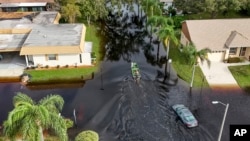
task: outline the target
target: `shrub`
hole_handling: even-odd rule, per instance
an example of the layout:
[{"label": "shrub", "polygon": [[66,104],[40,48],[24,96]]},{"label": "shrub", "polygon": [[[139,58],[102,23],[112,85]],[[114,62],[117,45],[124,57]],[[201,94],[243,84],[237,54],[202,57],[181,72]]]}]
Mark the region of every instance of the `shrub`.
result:
[{"label": "shrub", "polygon": [[42,68],[43,65],[41,64],[37,64],[37,68]]},{"label": "shrub", "polygon": [[71,119],[65,119],[66,124],[67,128],[69,128],[73,127],[74,123]]},{"label": "shrub", "polygon": [[231,57],[233,58],[228,58],[228,63],[237,63],[241,62],[241,59],[238,57]]},{"label": "shrub", "polygon": [[98,133],[94,132],[96,131],[86,130],[88,131],[84,131],[80,133],[76,136],[75,141],[99,141],[99,137]]}]

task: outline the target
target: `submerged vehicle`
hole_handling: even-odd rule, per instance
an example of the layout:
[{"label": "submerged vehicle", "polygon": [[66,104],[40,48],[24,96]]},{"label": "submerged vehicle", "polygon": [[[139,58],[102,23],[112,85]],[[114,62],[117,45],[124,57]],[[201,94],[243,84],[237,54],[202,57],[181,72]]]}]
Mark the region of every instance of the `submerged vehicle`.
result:
[{"label": "submerged vehicle", "polygon": [[131,68],[132,76],[134,80],[139,81],[141,78],[141,76],[139,68],[136,62],[131,62]]},{"label": "submerged vehicle", "polygon": [[198,121],[196,119],[187,107],[182,104],[177,104],[172,106],[173,109],[180,118],[185,125],[190,128],[193,127],[199,126],[198,125]]}]

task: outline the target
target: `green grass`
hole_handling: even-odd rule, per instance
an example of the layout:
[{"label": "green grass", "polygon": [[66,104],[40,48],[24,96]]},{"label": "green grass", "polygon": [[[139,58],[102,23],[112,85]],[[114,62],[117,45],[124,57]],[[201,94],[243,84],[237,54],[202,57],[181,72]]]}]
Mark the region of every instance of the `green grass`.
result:
[{"label": "green grass", "polygon": [[[177,47],[172,46],[170,47],[169,56],[172,60],[172,64],[174,68],[177,73],[178,76],[185,81],[190,84],[192,76],[192,66],[188,64],[188,63],[183,56],[183,55],[179,50]],[[193,83],[193,87],[203,87],[201,86],[208,87],[209,85],[205,78],[203,84],[203,75],[204,77],[202,70],[197,65],[195,72],[194,82]]]},{"label": "green grass", "polygon": [[90,76],[92,72],[96,71],[97,67],[86,67],[80,68],[81,67],[77,68],[61,68],[57,69],[41,70],[26,70],[25,73],[27,73],[31,75],[32,76],[31,81],[31,83],[43,83],[47,82],[72,81],[81,81],[82,79]]},{"label": "green grass", "polygon": [[99,61],[101,58],[102,57],[100,51],[100,43],[101,41],[99,37],[98,39],[97,33],[98,31],[96,26],[92,25],[87,27],[85,39],[86,41],[90,41],[93,42],[93,52],[95,52],[97,60],[96,65],[92,67],[88,67],[68,68],[53,69],[41,70],[25,70],[25,73],[27,73],[31,75],[32,76],[31,83],[43,83],[48,82],[67,81],[79,81],[83,79],[81,78],[89,78],[93,71],[94,72],[98,70],[99,62]]},{"label": "green grass", "polygon": [[250,65],[244,65],[240,66],[230,66],[228,67],[235,79],[240,87],[249,92],[250,92]]}]

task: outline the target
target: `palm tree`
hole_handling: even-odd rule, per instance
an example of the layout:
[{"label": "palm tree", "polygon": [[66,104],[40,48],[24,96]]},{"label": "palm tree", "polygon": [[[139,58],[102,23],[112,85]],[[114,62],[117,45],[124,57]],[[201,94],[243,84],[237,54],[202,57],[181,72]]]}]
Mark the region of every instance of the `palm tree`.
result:
[{"label": "palm tree", "polygon": [[208,48],[205,48],[199,51],[197,51],[196,47],[192,43],[190,44],[185,47],[184,47],[183,51],[187,58],[187,60],[190,64],[191,65],[193,66],[192,77],[190,84],[190,88],[192,88],[194,79],[195,69],[197,65],[199,59],[202,64],[205,60],[210,68],[211,64],[211,63],[209,59],[208,58],[208,53],[212,51]]},{"label": "palm tree", "polygon": [[166,58],[168,61],[169,57],[169,49],[170,41],[171,41],[176,45],[178,45],[178,40],[176,36],[173,24],[169,24],[165,26],[164,26],[160,29],[158,34],[159,38],[163,41],[165,46],[167,50]]},{"label": "palm tree", "polygon": [[161,28],[167,26],[168,24],[172,24],[173,22],[168,19],[170,18],[166,18],[162,16],[152,16],[151,18],[150,16],[147,22],[147,25],[150,25],[150,35],[151,33],[150,38],[152,39],[153,32],[156,33],[158,33]]},{"label": "palm tree", "polygon": [[[161,12],[160,4],[158,0],[142,0],[141,4],[143,8],[144,12],[147,16],[146,17],[146,21],[148,21],[148,17],[151,17],[155,15],[162,15],[162,10]],[[147,25],[146,28],[147,30]]]},{"label": "palm tree", "polygon": [[168,66],[169,55],[170,41],[174,43],[177,46],[179,43],[177,38],[175,32],[172,20],[170,19],[168,19],[168,25],[166,25],[162,27],[161,28],[158,33],[158,35],[161,41],[162,40],[164,44],[164,46],[165,46],[167,50],[166,57],[165,73],[165,76],[164,81],[166,80],[167,74],[166,76],[167,72],[167,68]]},{"label": "palm tree", "polygon": [[50,95],[42,99],[37,103],[32,100],[31,98],[24,94],[19,92],[13,99],[14,109],[9,113],[8,118],[4,123],[4,134],[9,138],[13,139],[21,134],[22,140],[33,141],[44,141],[43,132],[44,129],[52,129],[59,137],[61,141],[68,141],[67,131],[66,120],[61,117],[59,112],[61,111],[64,103],[64,101],[62,97],[58,95]]},{"label": "palm tree", "polygon": [[153,33],[153,32],[155,29],[157,22],[157,16],[153,16],[149,18],[147,22],[147,25],[151,26],[150,27],[150,45],[152,43]]}]

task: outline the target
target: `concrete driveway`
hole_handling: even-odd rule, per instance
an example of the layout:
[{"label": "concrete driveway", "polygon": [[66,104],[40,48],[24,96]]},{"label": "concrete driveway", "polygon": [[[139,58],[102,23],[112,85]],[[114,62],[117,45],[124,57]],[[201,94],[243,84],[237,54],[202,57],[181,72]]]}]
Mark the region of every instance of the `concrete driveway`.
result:
[{"label": "concrete driveway", "polygon": [[228,68],[228,66],[245,65],[246,65],[250,64],[250,62],[246,61],[248,62],[238,63],[233,63],[215,62],[211,62],[211,64],[210,69],[208,66],[205,61],[202,65],[201,63],[200,66],[211,88],[221,87],[222,86],[224,87],[228,86],[233,87],[240,88],[233,76]]},{"label": "concrete driveway", "polygon": [[3,59],[0,62],[0,77],[17,77],[23,74],[24,69],[26,68],[25,63],[25,58],[22,56],[18,56],[20,55],[16,52],[13,52],[9,53],[0,53],[3,55]]}]

